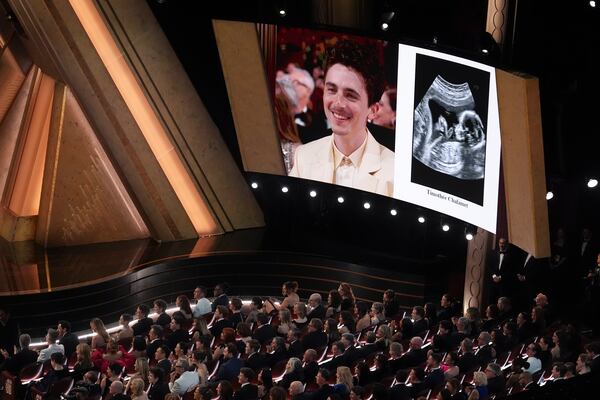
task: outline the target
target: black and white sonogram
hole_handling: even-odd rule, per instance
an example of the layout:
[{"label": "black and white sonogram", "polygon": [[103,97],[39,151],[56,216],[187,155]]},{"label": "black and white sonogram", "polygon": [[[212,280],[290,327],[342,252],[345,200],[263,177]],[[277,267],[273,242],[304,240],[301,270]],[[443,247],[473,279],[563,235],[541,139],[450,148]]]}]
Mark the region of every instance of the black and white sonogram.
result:
[{"label": "black and white sonogram", "polygon": [[483,203],[486,156],[488,103],[490,72],[417,53],[415,68],[415,87],[414,102],[411,181],[470,201],[479,205]]},{"label": "black and white sonogram", "polygon": [[425,165],[437,171],[460,179],[469,180],[480,179],[484,177],[485,169],[485,158],[486,138],[484,125],[475,108],[475,103],[468,82],[455,84],[446,81],[442,76],[438,75],[433,82],[415,110],[413,129],[413,155]]}]

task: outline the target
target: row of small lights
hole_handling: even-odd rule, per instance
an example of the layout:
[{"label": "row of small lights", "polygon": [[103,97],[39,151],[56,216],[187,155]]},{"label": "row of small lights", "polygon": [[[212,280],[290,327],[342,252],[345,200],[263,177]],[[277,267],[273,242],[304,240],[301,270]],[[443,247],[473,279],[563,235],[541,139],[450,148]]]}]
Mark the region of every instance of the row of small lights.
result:
[{"label": "row of small lights", "polygon": [[[592,178],[588,180],[587,185],[588,188],[592,189],[597,187],[599,182],[597,179],[593,178]],[[548,191],[546,195],[546,200],[550,200],[554,198],[554,194],[552,191]]]},{"label": "row of small lights", "polygon": [[[448,232],[450,229],[450,224],[444,223],[441,228],[444,232]],[[309,197],[313,198],[317,197],[317,190],[309,190]],[[426,220],[424,216],[420,216],[416,220],[421,224],[425,224]],[[473,239],[474,235],[470,232],[465,234],[465,238],[469,241]],[[368,201],[363,203],[363,208],[367,210],[371,209],[371,205]],[[338,203],[342,204],[346,201],[343,196],[340,196],[336,198]],[[390,209],[390,214],[393,216],[397,216],[398,212],[395,208]],[[286,186],[282,186],[280,190],[284,193],[288,193],[290,189]],[[251,182],[251,187],[256,190],[259,186],[257,182]]]}]

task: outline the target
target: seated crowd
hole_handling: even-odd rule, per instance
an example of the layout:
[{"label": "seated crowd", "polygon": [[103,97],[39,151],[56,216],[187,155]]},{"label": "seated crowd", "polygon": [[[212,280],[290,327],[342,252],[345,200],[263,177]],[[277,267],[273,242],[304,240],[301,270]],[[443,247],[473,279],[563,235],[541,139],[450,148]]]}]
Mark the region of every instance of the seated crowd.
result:
[{"label": "seated crowd", "polygon": [[31,338],[25,334],[20,336],[20,349],[12,355],[3,350],[2,375],[13,374],[19,383],[17,398],[36,398],[36,393],[49,398],[57,393],[52,388],[66,381],[70,397],[77,399],[139,399],[300,400],[321,400],[484,399],[548,388],[589,373],[598,373],[600,366],[600,342],[583,343],[581,335],[570,325],[565,325],[554,315],[548,297],[539,293],[529,313],[512,310],[510,298],[502,297],[488,307],[482,319],[477,308],[468,308],[465,313],[448,295],[443,295],[439,306],[429,303],[403,311],[393,290],[385,290],[381,301],[367,305],[356,301],[350,285],[342,282],[338,289],[329,291],[326,302],[318,292],[311,294],[306,304],[299,299],[297,282],[285,282],[282,288],[283,300],[255,297],[247,304],[235,297],[230,298],[227,283],[215,286],[213,302],[206,298],[206,288],[199,286],[194,290],[195,305],[184,294],[176,298],[177,311],[168,314],[166,302],[159,299],[153,302],[153,315],[147,305],[139,304],[134,315],[124,314],[119,318],[119,329],[110,335],[100,318],[91,319],[90,326],[93,333],[89,341],[78,339],[67,321],[59,321],[57,328],[49,328],[45,340],[50,344],[39,352],[29,349]]}]

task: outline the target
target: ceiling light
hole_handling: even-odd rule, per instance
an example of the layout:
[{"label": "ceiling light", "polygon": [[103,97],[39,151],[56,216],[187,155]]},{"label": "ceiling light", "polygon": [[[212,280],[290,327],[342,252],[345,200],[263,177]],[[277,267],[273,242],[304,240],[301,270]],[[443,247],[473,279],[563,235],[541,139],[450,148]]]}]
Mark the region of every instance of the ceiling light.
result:
[{"label": "ceiling light", "polygon": [[593,178],[592,178],[588,180],[587,184],[588,188],[594,188],[598,186],[598,180]]},{"label": "ceiling light", "polygon": [[391,208],[390,213],[392,216],[396,216],[397,215],[397,211],[396,209],[392,209]]},{"label": "ceiling light", "polygon": [[315,190],[311,190],[309,193],[310,197],[314,198],[315,197],[317,196],[317,192]]},{"label": "ceiling light", "polygon": [[370,209],[371,206],[369,202],[365,202],[363,205],[364,208],[366,209]]},{"label": "ceiling light", "polygon": [[423,216],[419,216],[418,218],[418,222],[422,224],[425,222],[425,218]]},{"label": "ceiling light", "polygon": [[546,200],[551,200],[554,196],[553,192],[552,191],[548,191],[546,195]]},{"label": "ceiling light", "polygon": [[340,195],[337,199],[338,203],[344,203],[344,198],[341,196]]},{"label": "ceiling light", "polygon": [[258,184],[257,182],[253,182],[252,181],[251,186],[253,189],[257,189],[258,188]]},{"label": "ceiling light", "polygon": [[283,193],[287,193],[289,190],[287,186],[283,186],[281,189],[281,190]]},{"label": "ceiling light", "polygon": [[448,224],[444,224],[442,225],[442,229],[444,232],[448,232],[450,230],[450,226]]}]

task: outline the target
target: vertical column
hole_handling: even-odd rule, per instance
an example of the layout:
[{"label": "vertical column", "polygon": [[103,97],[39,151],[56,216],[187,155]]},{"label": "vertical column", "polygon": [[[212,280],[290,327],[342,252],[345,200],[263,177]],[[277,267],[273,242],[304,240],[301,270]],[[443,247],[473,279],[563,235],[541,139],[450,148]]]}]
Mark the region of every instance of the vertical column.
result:
[{"label": "vertical column", "polygon": [[473,239],[469,243],[467,251],[465,281],[463,299],[463,306],[464,310],[470,307],[476,307],[481,309],[485,301],[486,290],[485,286],[486,276],[486,263],[487,255],[492,247],[494,239],[494,235],[478,227],[477,233]]},{"label": "vertical column", "polygon": [[488,9],[486,27],[486,31],[491,34],[495,41],[499,44],[501,48],[504,43],[506,34],[508,11],[508,0],[488,0]]}]

